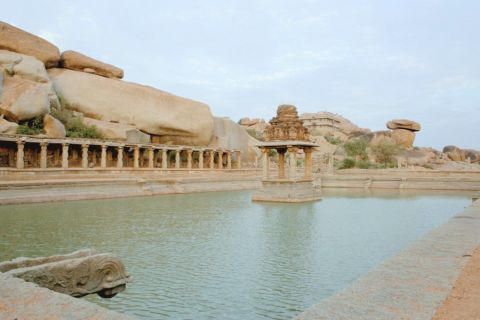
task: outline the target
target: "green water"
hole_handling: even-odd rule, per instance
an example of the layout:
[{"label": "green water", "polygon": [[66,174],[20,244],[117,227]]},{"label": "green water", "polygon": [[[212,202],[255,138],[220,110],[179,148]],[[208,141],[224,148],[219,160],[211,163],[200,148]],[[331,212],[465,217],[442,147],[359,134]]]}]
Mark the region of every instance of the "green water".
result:
[{"label": "green water", "polygon": [[0,207],[0,261],[22,256],[40,256],[71,252],[83,248],[96,248],[101,251],[113,253],[121,257],[134,280],[124,292],[109,300],[91,296],[87,299],[112,309],[144,319],[290,319],[306,308],[341,289],[430,230],[440,225],[469,204],[469,198],[460,196],[370,196],[366,197],[326,196],[322,202],[303,204],[259,204],[250,202],[251,192],[220,192],[138,198],[4,206]]}]

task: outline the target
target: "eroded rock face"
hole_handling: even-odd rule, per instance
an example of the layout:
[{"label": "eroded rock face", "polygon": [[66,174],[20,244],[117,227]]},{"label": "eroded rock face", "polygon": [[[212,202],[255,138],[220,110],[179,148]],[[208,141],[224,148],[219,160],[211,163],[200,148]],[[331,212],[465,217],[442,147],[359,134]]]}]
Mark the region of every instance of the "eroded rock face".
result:
[{"label": "eroded rock face", "polygon": [[1,115],[0,118],[0,133],[9,134],[16,134],[17,128],[18,128],[18,124],[13,122],[8,122],[10,121],[5,120],[3,115]]},{"label": "eroded rock face", "polygon": [[253,126],[263,122],[264,123],[266,122],[262,119],[258,118],[251,119],[247,117],[239,120],[239,124],[242,126]]},{"label": "eroded rock face", "polygon": [[228,118],[224,118],[214,117],[215,127],[213,138],[209,145],[211,147],[218,147],[228,149],[233,149],[242,151],[243,161],[252,162],[255,160],[255,156],[259,157],[260,153],[254,145],[258,144],[259,142],[248,134],[244,128]]},{"label": "eroded rock face", "polygon": [[300,115],[300,120],[302,120],[304,125],[309,131],[309,132],[312,137],[327,136],[331,136],[339,138],[342,140],[368,133],[370,130],[359,127],[344,117],[340,115],[325,111],[314,113],[304,113]]},{"label": "eroded rock face", "polygon": [[394,129],[396,130],[392,130],[391,135],[392,140],[398,145],[402,146],[407,149],[412,148],[415,137],[415,132],[409,130],[401,129]]},{"label": "eroded rock face", "polygon": [[31,119],[35,117],[42,116],[50,112],[50,106],[58,106],[58,99],[53,89],[44,65],[42,62],[33,57],[4,50],[0,50],[0,113],[5,115],[6,119],[17,122]]},{"label": "eroded rock face", "polygon": [[42,62],[48,68],[57,66],[60,59],[60,53],[58,48],[49,42],[39,37],[8,24],[0,21],[0,49],[3,49],[35,57]]},{"label": "eroded rock face", "polygon": [[78,52],[69,50],[62,53],[61,58],[61,66],[68,69],[86,72],[102,76],[109,78],[123,78],[124,73],[122,69],[106,63],[97,60],[89,57]]},{"label": "eroded rock face", "polygon": [[136,129],[126,130],[127,142],[132,143],[143,143],[147,144],[151,142],[151,136],[140,131],[141,130]]},{"label": "eroded rock face", "polygon": [[0,112],[8,119],[16,122],[30,119],[47,114],[50,110],[50,101],[49,97],[50,89],[49,85],[44,83],[38,83],[20,78],[14,77],[5,77],[3,83],[3,87],[1,99]]},{"label": "eroded rock face", "polygon": [[126,141],[127,139],[127,131],[131,130],[135,130],[135,127],[131,125],[118,123],[112,123],[112,122],[93,119],[94,118],[83,117],[83,122],[87,125],[91,126],[94,125],[102,134],[105,139],[108,139]]},{"label": "eroded rock face", "polygon": [[66,136],[66,131],[64,125],[58,120],[51,116],[51,115],[48,114],[43,117],[43,120],[44,130],[47,137],[56,138],[65,138]]},{"label": "eroded rock face", "polygon": [[450,146],[445,146],[443,149],[443,153],[445,153],[451,161],[465,161],[465,151],[455,146],[449,145]]},{"label": "eroded rock face", "polygon": [[163,143],[193,145],[207,145],[212,137],[214,124],[210,109],[206,104],[170,94],[154,88],[133,83],[115,80],[87,73],[64,69],[49,69],[48,73],[63,107],[75,111],[82,112],[85,116],[99,120],[133,125],[138,129],[149,134],[156,135],[156,142]]},{"label": "eroded rock face", "polygon": [[421,127],[420,124],[414,121],[405,119],[395,119],[390,121],[386,123],[387,128],[392,130],[399,129],[403,129],[413,131],[420,131]]}]

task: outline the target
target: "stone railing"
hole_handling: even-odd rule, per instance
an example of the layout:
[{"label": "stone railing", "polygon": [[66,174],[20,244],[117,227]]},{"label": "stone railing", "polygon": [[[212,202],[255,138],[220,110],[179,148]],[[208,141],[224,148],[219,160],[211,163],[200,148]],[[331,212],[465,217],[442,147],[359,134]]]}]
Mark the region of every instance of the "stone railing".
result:
[{"label": "stone railing", "polygon": [[33,168],[45,169],[50,168],[81,168],[85,169],[94,168],[126,168],[137,169],[141,168],[174,169],[241,169],[241,151],[217,148],[175,145],[143,144],[104,140],[71,138],[60,139],[0,134],[0,168],[14,168],[18,169]]}]

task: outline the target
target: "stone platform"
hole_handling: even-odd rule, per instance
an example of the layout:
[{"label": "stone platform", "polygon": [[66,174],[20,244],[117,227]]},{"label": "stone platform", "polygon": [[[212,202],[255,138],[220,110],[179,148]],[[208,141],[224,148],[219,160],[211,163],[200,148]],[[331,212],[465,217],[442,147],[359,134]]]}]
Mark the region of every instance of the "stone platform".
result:
[{"label": "stone platform", "polygon": [[278,202],[295,203],[314,201],[321,200],[321,191],[314,186],[312,179],[291,180],[287,179],[277,179],[273,180],[262,180],[262,187],[257,190],[252,197],[252,201]]}]

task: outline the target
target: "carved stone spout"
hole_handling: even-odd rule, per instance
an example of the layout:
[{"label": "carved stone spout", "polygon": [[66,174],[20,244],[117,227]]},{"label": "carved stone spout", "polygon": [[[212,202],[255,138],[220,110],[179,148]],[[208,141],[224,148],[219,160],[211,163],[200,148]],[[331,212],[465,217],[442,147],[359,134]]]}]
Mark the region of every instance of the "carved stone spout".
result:
[{"label": "carved stone spout", "polygon": [[4,274],[10,275],[52,290],[57,292],[66,294],[76,297],[81,297],[90,294],[96,293],[100,296],[109,299],[125,289],[126,284],[132,281],[120,259],[108,253],[83,256],[85,254],[79,254],[67,255],[65,260],[53,259],[55,261],[11,269]]}]

